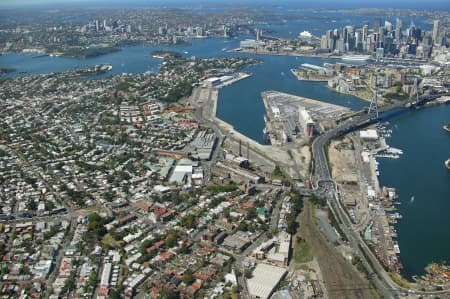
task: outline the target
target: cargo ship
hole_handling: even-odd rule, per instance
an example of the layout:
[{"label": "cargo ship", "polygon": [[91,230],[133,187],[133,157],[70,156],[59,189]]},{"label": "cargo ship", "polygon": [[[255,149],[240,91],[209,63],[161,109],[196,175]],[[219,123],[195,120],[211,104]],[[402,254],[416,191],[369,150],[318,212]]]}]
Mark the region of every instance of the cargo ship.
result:
[{"label": "cargo ship", "polygon": [[446,163],[444,163],[446,167],[450,170],[450,157],[449,159],[444,162]]},{"label": "cargo ship", "polygon": [[347,61],[366,61],[371,59],[371,56],[369,55],[345,55],[341,57],[342,60]]}]

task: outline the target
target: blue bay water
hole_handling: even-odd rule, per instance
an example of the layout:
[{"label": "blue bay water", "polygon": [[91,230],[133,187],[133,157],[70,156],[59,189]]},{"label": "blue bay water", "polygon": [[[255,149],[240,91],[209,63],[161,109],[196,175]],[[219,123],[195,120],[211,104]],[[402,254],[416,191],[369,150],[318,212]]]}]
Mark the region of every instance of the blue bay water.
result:
[{"label": "blue bay water", "polygon": [[386,141],[391,146],[402,149],[404,153],[400,159],[378,159],[380,172],[380,185],[396,187],[401,204],[397,207],[403,217],[396,226],[398,234],[398,240],[401,252],[400,256],[404,265],[403,274],[407,277],[423,273],[423,268],[432,262],[450,261],[450,218],[447,214],[450,210],[450,171],[444,166],[444,161],[450,157],[450,134],[442,128],[444,124],[450,123],[450,105],[441,105],[408,112],[391,120],[389,127],[393,130],[392,137]]},{"label": "blue bay water", "polygon": [[[450,135],[441,128],[443,124],[450,123],[450,105],[433,107],[407,113],[391,120],[393,135],[388,141],[390,145],[403,149],[405,153],[399,160],[380,160],[380,184],[388,186],[396,187],[402,203],[399,208],[400,212],[404,217],[397,226],[402,260],[405,266],[404,273],[407,277],[423,273],[423,268],[432,261],[450,260],[450,238],[448,231],[450,220],[446,214],[450,209],[450,172],[443,167],[443,161],[450,156]],[[157,73],[162,60],[151,57],[150,53],[155,50],[164,49],[178,51],[188,58],[192,56],[201,57],[243,56],[262,59],[265,63],[247,67],[243,70],[253,73],[251,77],[223,89],[219,92],[218,117],[230,123],[237,130],[258,142],[262,142],[263,116],[265,112],[260,93],[267,90],[276,90],[346,106],[357,111],[368,104],[354,97],[340,94],[327,89],[325,82],[309,82],[299,81],[291,74],[290,69],[297,67],[302,63],[323,64],[324,60],[319,58],[276,56],[266,56],[231,53],[226,51],[239,46],[239,39],[207,39],[193,40],[190,46],[145,46],[125,47],[119,52],[84,60],[54,57],[31,58],[33,56],[9,54],[0,56],[0,67],[14,67],[18,71],[8,76],[19,76],[23,72],[31,74],[38,73],[59,72],[71,69],[105,63],[113,65],[113,70],[104,76],[126,73],[140,74],[147,72]],[[349,17],[339,14],[330,15],[335,17],[335,22],[323,23],[316,21],[295,21],[283,22],[269,26],[275,36],[292,37],[304,30],[308,30],[318,35],[327,29],[340,28],[353,22],[358,28],[363,20],[373,21],[373,17]],[[414,194],[415,200],[411,204],[410,199]],[[416,24],[425,20],[414,20]]]}]

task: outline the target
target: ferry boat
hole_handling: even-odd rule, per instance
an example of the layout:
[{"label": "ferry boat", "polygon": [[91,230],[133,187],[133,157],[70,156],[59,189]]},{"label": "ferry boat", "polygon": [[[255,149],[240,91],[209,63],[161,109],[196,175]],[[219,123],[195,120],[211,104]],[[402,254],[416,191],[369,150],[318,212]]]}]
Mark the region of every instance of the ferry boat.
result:
[{"label": "ferry boat", "polygon": [[369,55],[345,55],[341,57],[342,60],[347,61],[362,61],[360,62],[366,61],[371,59],[371,56]]}]

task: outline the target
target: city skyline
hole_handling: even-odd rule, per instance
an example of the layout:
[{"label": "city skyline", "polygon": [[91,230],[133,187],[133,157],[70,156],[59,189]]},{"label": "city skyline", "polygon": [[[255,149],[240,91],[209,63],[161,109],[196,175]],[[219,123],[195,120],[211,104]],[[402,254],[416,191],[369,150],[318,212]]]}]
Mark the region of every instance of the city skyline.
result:
[{"label": "city skyline", "polygon": [[394,2],[386,0],[377,1],[373,0],[363,2],[355,0],[345,0],[341,1],[329,0],[307,1],[301,2],[290,0],[279,1],[269,0],[250,1],[234,0],[225,1],[221,0],[155,0],[134,0],[125,2],[118,0],[109,1],[107,0],[97,0],[95,1],[83,0],[4,0],[0,3],[0,7],[16,7],[39,6],[47,6],[51,5],[64,6],[88,6],[92,7],[97,6],[127,7],[132,6],[175,6],[198,5],[208,5],[223,4],[227,5],[234,4],[252,5],[258,3],[270,5],[287,5],[292,6],[318,8],[322,7],[327,8],[374,8],[378,7],[387,8],[412,8],[435,9],[450,10],[450,6],[447,1],[441,0],[428,2],[418,1],[399,0]]}]

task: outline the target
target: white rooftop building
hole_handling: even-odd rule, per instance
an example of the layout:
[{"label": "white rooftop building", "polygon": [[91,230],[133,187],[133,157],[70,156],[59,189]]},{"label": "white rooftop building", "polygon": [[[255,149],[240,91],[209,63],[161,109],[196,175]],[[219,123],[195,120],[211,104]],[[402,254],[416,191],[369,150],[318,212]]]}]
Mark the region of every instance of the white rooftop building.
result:
[{"label": "white rooftop building", "polygon": [[262,298],[260,299],[270,298],[274,290],[287,273],[287,269],[283,268],[261,263],[256,266],[253,272],[253,277],[247,280],[247,287],[251,298]]},{"label": "white rooftop building", "polygon": [[367,129],[369,130],[364,130],[360,131],[360,138],[364,140],[377,140],[378,138],[378,134],[376,130],[372,129]]}]

